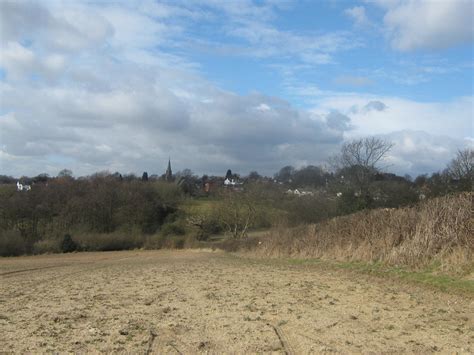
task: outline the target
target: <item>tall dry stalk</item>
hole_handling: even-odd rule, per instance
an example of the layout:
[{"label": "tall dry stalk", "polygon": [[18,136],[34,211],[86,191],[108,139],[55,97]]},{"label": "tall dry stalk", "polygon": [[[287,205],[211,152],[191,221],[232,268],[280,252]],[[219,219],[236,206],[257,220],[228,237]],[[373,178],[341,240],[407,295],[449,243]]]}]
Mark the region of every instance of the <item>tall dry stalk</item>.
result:
[{"label": "tall dry stalk", "polygon": [[282,226],[275,228],[257,248],[256,253],[268,256],[282,256],[328,258],[340,260],[379,261],[394,265],[417,267],[425,266],[435,260],[454,268],[472,264],[474,256],[474,240],[473,193],[456,194],[421,202],[416,206],[397,209],[382,209],[360,212],[347,216],[338,217],[321,223],[303,226],[291,229]]}]

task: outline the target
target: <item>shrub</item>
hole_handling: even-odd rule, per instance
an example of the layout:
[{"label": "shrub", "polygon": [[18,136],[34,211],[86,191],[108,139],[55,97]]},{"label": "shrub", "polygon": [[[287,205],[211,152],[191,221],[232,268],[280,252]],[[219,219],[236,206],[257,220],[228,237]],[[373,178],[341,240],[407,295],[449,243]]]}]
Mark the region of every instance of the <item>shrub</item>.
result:
[{"label": "shrub", "polygon": [[34,244],[33,249],[34,254],[53,253],[58,253],[62,251],[60,240],[56,239],[45,239],[38,241]]},{"label": "shrub", "polygon": [[[336,202],[320,196],[305,196],[297,197],[295,196],[284,202],[284,208],[288,211],[287,220],[293,225],[297,225],[303,223],[316,223],[329,218],[335,216],[336,212]],[[276,219],[277,223],[281,221],[282,217],[277,215],[278,219]]]},{"label": "shrub", "polygon": [[185,238],[181,237],[177,238],[173,238],[173,242],[172,244],[174,249],[183,249],[185,245]]},{"label": "shrub", "polygon": [[146,238],[144,235],[131,233],[119,232],[103,234],[94,234],[90,233],[76,236],[75,238],[82,250],[91,251],[107,251],[126,250],[140,248],[144,245]]},{"label": "shrub", "polygon": [[0,232],[0,256],[16,256],[21,255],[26,253],[28,248],[28,244],[24,238],[21,235],[19,231],[11,230],[7,230],[9,231],[4,231]]},{"label": "shrub", "polygon": [[61,245],[61,251],[65,253],[67,253],[75,251],[78,249],[78,246],[74,241],[70,235],[71,234],[68,234],[64,235]]},{"label": "shrub", "polygon": [[147,235],[145,239],[143,245],[144,248],[153,250],[154,249],[160,249],[163,247],[164,241],[165,238],[162,235],[158,234],[154,234],[152,235]]},{"label": "shrub", "polygon": [[185,246],[186,242],[186,238],[183,236],[161,236],[155,241],[157,246],[159,244],[159,248],[172,249],[183,249]]},{"label": "shrub", "polygon": [[175,235],[175,236],[180,235],[185,235],[186,231],[184,227],[178,222],[173,222],[175,223],[169,223],[164,225],[161,230],[161,234],[164,236],[168,236]]},{"label": "shrub", "polygon": [[218,248],[228,252],[247,251],[255,250],[255,249],[259,244],[259,238],[253,237],[248,237],[241,239],[228,239],[221,242],[215,244],[214,246]]}]

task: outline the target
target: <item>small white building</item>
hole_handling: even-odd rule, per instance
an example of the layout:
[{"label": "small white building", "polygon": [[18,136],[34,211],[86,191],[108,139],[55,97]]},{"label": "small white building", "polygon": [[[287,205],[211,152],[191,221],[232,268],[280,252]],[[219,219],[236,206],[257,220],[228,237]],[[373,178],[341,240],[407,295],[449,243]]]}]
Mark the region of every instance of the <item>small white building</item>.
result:
[{"label": "small white building", "polygon": [[307,196],[312,196],[315,194],[311,191],[305,191],[301,190],[301,191],[297,189],[294,190],[288,189],[286,193],[289,194],[293,194],[299,196],[304,196],[309,195]]},{"label": "small white building", "polygon": [[227,186],[235,186],[236,184],[235,180],[233,179],[231,180],[227,178],[224,181],[224,185]]},{"label": "small white building", "polygon": [[30,185],[22,184],[18,181],[17,182],[17,191],[29,191],[31,190],[31,186]]}]

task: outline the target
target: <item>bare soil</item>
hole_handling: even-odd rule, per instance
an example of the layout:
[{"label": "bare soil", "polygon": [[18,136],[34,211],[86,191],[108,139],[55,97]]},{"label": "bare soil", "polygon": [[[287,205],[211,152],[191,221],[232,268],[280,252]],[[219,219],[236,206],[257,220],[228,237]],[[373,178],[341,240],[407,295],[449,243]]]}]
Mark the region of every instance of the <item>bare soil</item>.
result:
[{"label": "bare soil", "polygon": [[0,258],[0,352],[57,352],[203,353],[258,352],[294,353],[361,352],[474,353],[474,298],[468,295],[453,295],[425,288],[341,270],[337,271],[315,265],[292,265],[276,262],[241,258],[220,252],[200,251],[130,251],[126,252],[88,253],[11,258]]}]

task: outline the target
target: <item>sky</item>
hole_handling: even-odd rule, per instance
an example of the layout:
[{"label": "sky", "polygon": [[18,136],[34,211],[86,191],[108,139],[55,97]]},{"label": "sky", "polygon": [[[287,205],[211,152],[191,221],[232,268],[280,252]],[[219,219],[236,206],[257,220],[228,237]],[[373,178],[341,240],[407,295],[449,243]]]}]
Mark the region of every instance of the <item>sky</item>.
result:
[{"label": "sky", "polygon": [[243,175],[253,170],[271,176],[283,166],[325,165],[329,157],[337,153],[344,142],[374,135],[395,144],[383,163],[385,171],[414,176],[442,170],[459,149],[474,148],[473,54],[474,2],[469,0],[281,1],[277,0],[67,1],[44,1],[0,0],[0,175],[34,176],[44,172],[54,177],[61,169],[71,169],[76,177],[102,171],[142,174],[163,174],[170,156],[174,172],[187,168],[198,174],[224,175],[228,168]]}]

